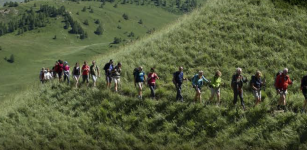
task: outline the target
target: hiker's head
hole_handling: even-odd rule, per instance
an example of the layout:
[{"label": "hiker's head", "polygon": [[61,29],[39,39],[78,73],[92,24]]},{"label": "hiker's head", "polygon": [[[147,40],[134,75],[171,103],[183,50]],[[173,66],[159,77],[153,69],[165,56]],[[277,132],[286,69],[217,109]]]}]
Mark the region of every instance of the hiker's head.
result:
[{"label": "hiker's head", "polygon": [[236,71],[236,72],[239,76],[242,72],[242,68],[237,68]]},{"label": "hiker's head", "polygon": [[123,65],[119,62],[118,61],[118,66],[121,67]]},{"label": "hiker's head", "polygon": [[218,69],[215,74],[216,77],[221,77],[222,74]]},{"label": "hiker's head", "polygon": [[87,63],[88,62],[84,61],[84,65],[87,65]]},{"label": "hiker's head", "polygon": [[258,79],[259,78],[262,76],[262,73],[259,71],[257,71],[255,75]]},{"label": "hiker's head", "polygon": [[108,62],[111,64],[113,64],[113,60],[112,59]]},{"label": "hiker's head", "polygon": [[139,71],[142,71],[143,69],[143,67],[141,66],[139,66]]},{"label": "hiker's head", "polygon": [[155,69],[153,68],[151,68],[151,72],[155,72]]},{"label": "hiker's head", "polygon": [[93,59],[92,64],[94,65],[96,63]]},{"label": "hiker's head", "polygon": [[46,69],[43,67],[42,70],[43,71]]},{"label": "hiker's head", "polygon": [[181,66],[179,67],[179,71],[183,72],[181,71],[183,71],[183,67]]},{"label": "hiker's head", "polygon": [[78,62],[76,62],[75,65],[76,67],[79,66]]},{"label": "hiker's head", "polygon": [[202,77],[203,75],[203,71],[202,70],[198,72],[199,77]]},{"label": "hiker's head", "polygon": [[284,68],[283,73],[285,75],[289,74],[288,73],[288,68]]},{"label": "hiker's head", "polygon": [[64,65],[68,65],[68,62],[66,61],[65,60]]}]

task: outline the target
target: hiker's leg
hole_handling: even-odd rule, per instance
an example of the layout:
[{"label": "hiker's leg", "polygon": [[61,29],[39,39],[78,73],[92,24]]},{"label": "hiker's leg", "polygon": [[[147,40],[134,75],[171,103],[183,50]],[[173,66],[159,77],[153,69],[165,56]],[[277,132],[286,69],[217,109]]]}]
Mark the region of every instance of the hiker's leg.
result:
[{"label": "hiker's leg", "polygon": [[154,98],[155,96],[154,89],[154,85],[149,85],[149,87],[151,91],[151,97]]},{"label": "hiker's leg", "polygon": [[233,104],[235,105],[237,103],[237,99],[238,93],[236,89],[233,90],[234,97]]},{"label": "hiker's leg", "polygon": [[214,96],[216,93],[215,94],[215,89],[214,88],[210,88],[211,92],[211,95],[209,99],[210,102],[213,100]]},{"label": "hiker's leg", "polygon": [[243,96],[243,92],[242,88],[239,92],[239,97],[241,101],[241,105],[245,111],[245,106]]},{"label": "hiker's leg", "polygon": [[220,98],[220,88],[219,88],[216,94],[217,96],[217,100],[219,105],[221,103]]}]

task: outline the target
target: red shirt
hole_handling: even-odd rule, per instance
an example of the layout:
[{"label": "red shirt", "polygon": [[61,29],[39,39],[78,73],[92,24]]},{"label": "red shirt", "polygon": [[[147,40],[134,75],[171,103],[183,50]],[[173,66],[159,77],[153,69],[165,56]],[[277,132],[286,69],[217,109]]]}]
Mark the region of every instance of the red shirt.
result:
[{"label": "red shirt", "polygon": [[63,64],[58,64],[58,71],[61,72],[63,71]]},{"label": "red shirt", "polygon": [[158,77],[156,73],[149,73],[148,76],[148,83],[151,84],[149,83],[154,84],[155,84],[156,80]]},{"label": "red shirt", "polygon": [[275,86],[277,89],[283,90],[287,90],[288,85],[291,84],[292,84],[292,82],[289,76],[287,74],[286,76],[283,74],[279,75],[278,75],[276,79]]},{"label": "red shirt", "polygon": [[87,65],[83,65],[82,68],[82,75],[88,75],[90,70],[89,66]]}]

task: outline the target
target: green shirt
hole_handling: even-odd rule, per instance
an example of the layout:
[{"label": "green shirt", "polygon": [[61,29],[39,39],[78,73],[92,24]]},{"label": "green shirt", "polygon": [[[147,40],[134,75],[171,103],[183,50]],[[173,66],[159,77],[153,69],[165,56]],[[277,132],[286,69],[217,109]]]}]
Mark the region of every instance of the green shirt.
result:
[{"label": "green shirt", "polygon": [[220,87],[221,81],[221,77],[218,77],[214,76],[211,82],[211,84],[213,88],[217,88]]}]

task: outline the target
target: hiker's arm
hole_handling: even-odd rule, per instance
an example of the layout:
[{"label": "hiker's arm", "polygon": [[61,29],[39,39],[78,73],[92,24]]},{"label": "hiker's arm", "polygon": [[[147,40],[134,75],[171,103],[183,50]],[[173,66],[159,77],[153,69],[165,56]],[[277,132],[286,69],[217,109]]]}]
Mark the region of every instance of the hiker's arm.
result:
[{"label": "hiker's arm", "polygon": [[205,82],[210,83],[210,81],[203,76],[202,77],[204,81],[205,79]]}]

